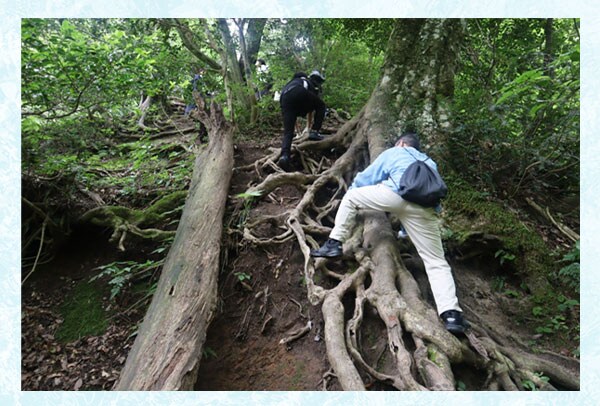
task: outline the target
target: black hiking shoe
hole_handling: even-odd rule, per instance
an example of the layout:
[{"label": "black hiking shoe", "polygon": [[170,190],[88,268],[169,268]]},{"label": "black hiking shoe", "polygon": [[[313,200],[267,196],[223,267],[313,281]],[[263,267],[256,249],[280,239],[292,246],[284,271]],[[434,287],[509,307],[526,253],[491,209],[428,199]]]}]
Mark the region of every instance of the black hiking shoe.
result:
[{"label": "black hiking shoe", "polygon": [[318,257],[333,258],[337,257],[342,256],[343,252],[342,244],[340,241],[329,238],[318,250],[311,250],[310,255],[314,257]]},{"label": "black hiking shoe", "polygon": [[278,166],[286,172],[288,172],[292,169],[291,164],[290,156],[286,154],[282,154],[279,160],[278,161]]},{"label": "black hiking shoe", "polygon": [[308,140],[315,141],[320,141],[324,139],[324,137],[317,131],[313,131],[315,130],[309,132]]},{"label": "black hiking shoe", "polygon": [[451,333],[455,335],[465,334],[463,333],[470,327],[469,323],[464,320],[462,312],[455,310],[449,310],[444,312],[440,316],[444,323],[446,329]]}]

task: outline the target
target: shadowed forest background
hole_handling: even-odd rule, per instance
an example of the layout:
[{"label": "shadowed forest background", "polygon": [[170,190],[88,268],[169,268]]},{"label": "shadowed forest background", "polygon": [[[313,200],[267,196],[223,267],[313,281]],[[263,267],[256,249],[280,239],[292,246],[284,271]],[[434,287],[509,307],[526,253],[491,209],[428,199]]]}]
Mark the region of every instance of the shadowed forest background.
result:
[{"label": "shadowed forest background", "polygon": [[[22,19],[22,390],[194,389],[199,390],[574,390],[579,389],[579,19],[469,19],[465,20],[327,19]],[[341,198],[352,179],[405,129],[417,131],[448,185],[449,195],[442,204],[442,235],[465,314],[474,327],[473,338],[455,338],[444,331],[435,313],[423,265],[408,239],[397,239],[398,220],[365,212],[348,246],[349,258],[329,263],[308,259],[307,251],[326,238]],[[296,71],[324,73],[323,99],[329,108],[320,142],[308,142],[301,118],[293,150],[293,172],[285,173],[276,166],[283,128],[277,94]]]}]

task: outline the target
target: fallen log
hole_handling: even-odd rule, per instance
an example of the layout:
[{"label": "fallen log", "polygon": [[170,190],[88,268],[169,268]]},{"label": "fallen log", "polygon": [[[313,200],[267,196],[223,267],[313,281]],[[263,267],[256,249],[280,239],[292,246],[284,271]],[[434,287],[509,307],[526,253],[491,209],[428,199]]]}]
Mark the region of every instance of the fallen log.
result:
[{"label": "fallen log", "polygon": [[173,245],[168,254],[154,296],[120,376],[114,390],[192,390],[195,382],[208,327],[215,311],[217,298],[217,283],[223,218],[233,166],[233,127],[227,122],[218,106],[212,104],[209,115],[200,108],[201,119],[209,130],[209,146],[196,159],[192,181]]}]

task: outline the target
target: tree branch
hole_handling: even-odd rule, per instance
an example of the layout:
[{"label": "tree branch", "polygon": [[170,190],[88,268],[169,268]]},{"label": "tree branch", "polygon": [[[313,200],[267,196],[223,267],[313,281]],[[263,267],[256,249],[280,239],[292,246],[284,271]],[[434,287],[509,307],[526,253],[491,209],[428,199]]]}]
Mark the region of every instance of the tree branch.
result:
[{"label": "tree branch", "polygon": [[165,20],[162,20],[166,26],[174,27],[178,33],[185,47],[202,62],[203,62],[211,69],[218,71],[222,71],[222,66],[218,62],[206,55],[198,45],[198,41],[196,40],[196,36],[190,28],[189,26],[179,19],[169,19]]}]

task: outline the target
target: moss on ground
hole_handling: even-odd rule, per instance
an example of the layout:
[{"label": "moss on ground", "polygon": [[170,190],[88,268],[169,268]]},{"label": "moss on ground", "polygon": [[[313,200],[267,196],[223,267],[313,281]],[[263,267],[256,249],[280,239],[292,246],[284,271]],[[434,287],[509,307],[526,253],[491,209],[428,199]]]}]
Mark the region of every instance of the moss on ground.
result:
[{"label": "moss on ground", "polygon": [[88,335],[99,335],[104,333],[108,325],[108,320],[102,305],[102,291],[95,285],[84,280],[77,284],[67,296],[60,309],[60,313],[64,321],[60,326],[56,333],[56,338],[61,342],[71,342]]},{"label": "moss on ground", "polygon": [[290,390],[301,390],[301,384],[306,381],[306,366],[303,361],[299,361],[294,367],[294,373],[290,380],[291,386]]},{"label": "moss on ground", "polygon": [[448,198],[444,202],[444,207],[447,212],[447,217],[453,230],[453,235],[460,242],[473,232],[481,232],[499,237],[503,244],[503,255],[514,259],[515,269],[527,283],[535,296],[544,296],[551,292],[552,288],[548,281],[556,271],[556,261],[552,255],[552,251],[537,231],[527,226],[519,217],[516,211],[498,201],[492,199],[487,193],[476,190],[462,180],[449,175],[446,180],[450,191]]},{"label": "moss on ground", "polygon": [[[564,264],[559,261],[552,249],[533,226],[529,227],[519,216],[517,211],[500,201],[492,198],[490,194],[476,189],[455,176],[445,176],[450,192],[448,198],[444,201],[445,217],[451,229],[449,235],[461,245],[474,231],[497,236],[502,242],[502,251],[499,256],[506,255],[512,262],[517,274],[532,294],[531,308],[526,306],[519,309],[520,313],[515,319],[522,318],[529,321],[533,315],[536,321],[536,332],[543,334],[542,341],[553,341],[555,346],[569,347],[569,343],[579,342],[579,321],[569,306],[578,308],[578,300],[568,300],[567,294],[559,285],[555,286],[557,272]],[[578,356],[578,346],[573,354]]]}]

